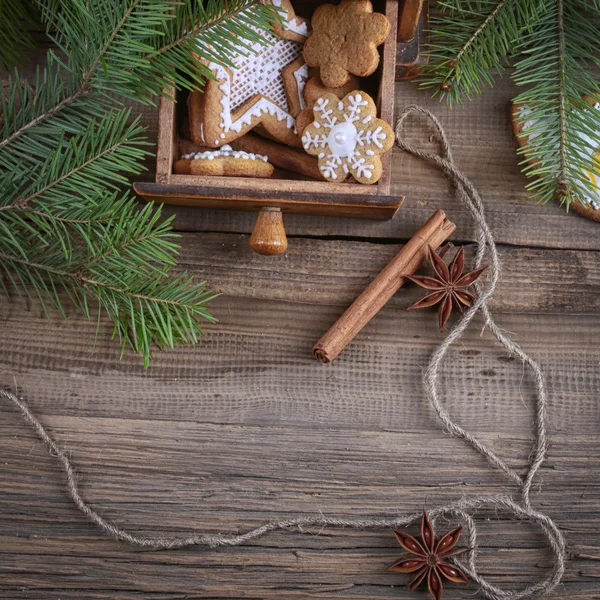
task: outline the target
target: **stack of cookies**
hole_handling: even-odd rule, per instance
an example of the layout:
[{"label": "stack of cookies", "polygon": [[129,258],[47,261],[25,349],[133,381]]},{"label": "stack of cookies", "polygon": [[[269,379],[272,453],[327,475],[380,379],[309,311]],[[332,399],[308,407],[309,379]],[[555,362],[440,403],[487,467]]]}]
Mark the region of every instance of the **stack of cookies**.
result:
[{"label": "stack of cookies", "polygon": [[[394,139],[393,131],[389,124],[378,118],[374,100],[361,89],[361,79],[374,73],[379,63],[379,47],[390,33],[390,24],[385,15],[374,12],[370,0],[341,0],[339,5],[325,4],[317,8],[310,21],[296,14],[291,0],[260,0],[276,7],[282,14],[283,22],[272,30],[259,32],[268,45],[256,43],[251,51],[230,56],[233,68],[210,62],[204,63],[214,75],[201,92],[193,92],[188,96],[189,138],[205,150],[183,156],[175,165],[175,172],[202,175],[230,175],[260,177],[270,177],[278,163],[278,152],[274,151],[274,142],[297,149],[301,173],[316,172],[323,180],[341,182],[349,179],[366,184],[377,183],[382,173],[380,155],[391,149]],[[244,138],[250,137],[258,153],[243,152]]]}]

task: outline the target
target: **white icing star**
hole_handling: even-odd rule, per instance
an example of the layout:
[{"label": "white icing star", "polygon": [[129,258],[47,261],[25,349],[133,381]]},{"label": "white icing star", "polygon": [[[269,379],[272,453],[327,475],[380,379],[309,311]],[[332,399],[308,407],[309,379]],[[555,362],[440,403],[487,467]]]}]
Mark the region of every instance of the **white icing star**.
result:
[{"label": "white icing star", "polygon": [[[294,110],[288,101],[288,95],[294,95],[293,104],[301,109],[305,106],[302,91],[308,76],[308,69],[301,58],[302,43],[282,38],[270,32],[256,29],[262,41],[253,43],[248,50],[232,51],[230,58],[234,68],[226,68],[214,62],[207,64],[219,82],[211,81],[207,83],[205,94],[207,98],[217,98],[220,105],[220,113],[211,119],[212,113],[204,113],[200,142],[210,146],[216,146],[232,141],[262,121],[268,132],[270,123],[284,123],[285,129],[290,131],[287,137],[296,140],[294,115],[299,109]],[[296,18],[287,21],[290,30],[297,36],[307,34],[308,29],[302,19]],[[281,71],[293,62],[292,79],[286,86]],[[281,6],[281,0],[271,1],[276,6]]]}]

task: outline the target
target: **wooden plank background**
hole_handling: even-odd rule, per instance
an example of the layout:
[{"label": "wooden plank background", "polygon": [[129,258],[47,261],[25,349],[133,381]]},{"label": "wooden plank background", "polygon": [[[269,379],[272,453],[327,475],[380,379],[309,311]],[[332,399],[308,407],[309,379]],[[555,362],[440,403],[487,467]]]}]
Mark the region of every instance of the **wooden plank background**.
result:
[{"label": "wooden plank background", "polygon": [[[173,536],[196,532],[237,532],[281,516],[303,513],[334,515],[394,515],[484,493],[515,492],[511,483],[460,442],[443,433],[421,390],[420,377],[430,352],[441,341],[432,312],[405,312],[419,291],[403,289],[332,365],[323,366],[310,357],[310,347],[365,285],[436,208],[443,207],[458,227],[453,240],[471,244],[476,234],[467,211],[452,198],[448,184],[439,173],[395,149],[394,192],[406,195],[406,203],[392,222],[286,215],[290,245],[287,254],[271,259],[252,254],[247,245],[255,214],[171,208],[182,236],[182,265],[224,293],[213,305],[221,323],[207,328],[207,338],[197,346],[156,353],[151,368],[144,371],[139,358],[127,354],[121,361],[107,325],[102,325],[93,351],[95,326],[72,314],[70,322],[40,320],[15,304],[1,323],[0,386],[18,390],[75,461],[85,497],[107,518],[140,535]],[[600,376],[600,226],[553,205],[540,207],[525,194],[509,123],[509,106],[514,90],[506,78],[465,107],[450,111],[407,82],[396,85],[396,107],[418,103],[432,108],[446,126],[458,163],[480,188],[504,263],[503,277],[492,303],[500,324],[543,366],[550,390],[550,452],[534,493],[533,504],[556,519],[568,541],[570,558],[565,578],[553,597],[563,600],[600,599],[600,445],[598,440]],[[343,599],[426,598],[426,592],[408,593],[405,577],[387,573],[385,568],[402,553],[390,532],[333,529],[278,532],[241,547],[216,550],[140,551],[106,538],[80,515],[66,496],[62,473],[38,440],[9,406],[0,402],[0,597],[12,600],[178,600],[200,598]],[[524,469],[530,449],[533,389],[529,376],[494,343],[478,321],[451,354],[442,371],[447,407],[460,423],[479,436],[515,468]],[[481,573],[502,586],[522,587],[543,576],[550,562],[541,534],[527,523],[511,521],[504,513],[482,511],[476,515],[481,533]],[[429,128],[412,120],[406,133],[411,141],[428,145]],[[473,597],[476,587],[451,585],[445,598]],[[156,132],[156,112],[143,111],[152,137]]]}]

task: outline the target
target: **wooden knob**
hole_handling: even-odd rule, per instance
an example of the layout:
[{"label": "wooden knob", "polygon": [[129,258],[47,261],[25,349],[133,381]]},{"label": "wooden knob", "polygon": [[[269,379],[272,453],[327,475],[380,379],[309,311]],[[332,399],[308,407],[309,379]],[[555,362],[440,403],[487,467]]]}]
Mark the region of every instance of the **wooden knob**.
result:
[{"label": "wooden knob", "polygon": [[283,253],[287,248],[288,244],[283,222],[283,216],[281,210],[275,207],[265,207],[260,210],[253,232],[250,239],[250,246],[254,252],[264,255],[275,255]]}]

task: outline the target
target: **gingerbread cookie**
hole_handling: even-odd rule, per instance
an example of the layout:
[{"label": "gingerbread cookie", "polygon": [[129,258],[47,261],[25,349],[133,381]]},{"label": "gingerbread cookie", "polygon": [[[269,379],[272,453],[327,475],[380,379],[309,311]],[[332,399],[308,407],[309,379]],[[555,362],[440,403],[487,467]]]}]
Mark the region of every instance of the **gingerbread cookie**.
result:
[{"label": "gingerbread cookie", "polygon": [[317,75],[310,78],[305,85],[303,95],[307,106],[313,107],[318,98],[327,93],[333,93],[341,99],[342,98],[352,91],[359,90],[360,88],[360,82],[358,77],[351,75],[345,84],[339,87],[334,88],[328,87],[324,84],[320,76]]},{"label": "gingerbread cookie", "polygon": [[374,73],[379,63],[379,55],[377,47],[385,41],[390,31],[390,23],[385,15],[374,12],[370,0],[343,0],[338,6],[326,4],[317,8],[312,17],[313,32],[304,45],[303,54],[308,66],[319,67],[321,79],[327,87],[336,88],[348,82],[351,73],[363,77]]},{"label": "gingerbread cookie", "polygon": [[379,156],[393,147],[394,134],[390,125],[376,117],[376,107],[373,99],[364,92],[354,91],[339,100],[334,94],[328,93],[317,100],[313,109],[314,121],[305,128],[302,137],[303,147],[307,153],[318,157],[319,170],[328,181],[342,182],[350,175],[358,182],[368,184],[376,183],[382,175],[382,164]]},{"label": "gingerbread cookie", "polygon": [[296,128],[300,136],[308,124],[313,121],[313,113],[312,109],[317,99],[327,93],[333,93],[340,99],[350,92],[359,89],[359,81],[358,77],[351,75],[349,82],[338,88],[329,88],[325,86],[319,76],[313,76],[307,81],[303,92],[305,107],[296,117]]},{"label": "gingerbread cookie", "polygon": [[600,198],[595,200],[591,200],[587,205],[584,205],[579,202],[572,202],[569,208],[581,215],[587,218],[595,221],[600,223]]},{"label": "gingerbread cookie", "polygon": [[294,9],[290,0],[260,0],[262,4],[271,5],[281,10],[284,18],[281,25],[276,23],[273,28],[276,35],[282,39],[286,39],[302,43],[304,43],[310,32],[310,26],[308,21],[296,15]]},{"label": "gingerbread cookie", "polygon": [[[570,202],[569,209],[585,217],[600,223],[600,147],[592,152],[593,142],[586,134],[580,134],[580,136],[588,141],[590,146],[589,169],[587,169],[584,175],[587,179],[594,183],[598,188],[593,194],[585,197],[582,202],[578,201]],[[528,107],[512,104],[511,111],[513,131],[520,146],[522,146],[529,140],[533,145],[538,134],[526,135],[526,130],[535,123],[527,120]],[[591,97],[584,97],[584,100],[589,104],[592,109],[600,110],[600,102]]]},{"label": "gingerbread cookie", "polygon": [[274,168],[268,161],[267,156],[232,149],[228,144],[217,150],[185,154],[174,164],[174,173],[203,176],[228,176],[269,177],[273,174]]},{"label": "gingerbread cookie", "polygon": [[289,0],[262,0],[278,7],[287,14],[284,24],[275,34],[268,31],[257,31],[267,44],[257,42],[242,53],[233,50],[229,57],[234,68],[228,68],[213,62],[205,62],[216,79],[207,81],[203,92],[192,92],[188,99],[188,109],[190,120],[190,134],[194,142],[210,147],[218,147],[240,137],[259,124],[275,139],[290,145],[301,145],[295,129],[295,116],[302,108],[304,83],[308,78],[308,69],[302,58],[302,43],[309,31],[308,22],[294,14]]}]

